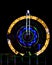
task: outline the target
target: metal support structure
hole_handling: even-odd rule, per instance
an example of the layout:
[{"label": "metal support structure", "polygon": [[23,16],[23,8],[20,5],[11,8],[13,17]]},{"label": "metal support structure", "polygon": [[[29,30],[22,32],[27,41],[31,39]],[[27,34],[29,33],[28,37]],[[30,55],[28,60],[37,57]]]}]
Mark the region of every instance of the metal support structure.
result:
[{"label": "metal support structure", "polygon": [[[27,36],[29,34],[30,36],[30,12],[31,11],[27,10],[26,15],[26,30]],[[29,15],[29,19],[28,17]],[[28,27],[28,31],[27,29]]]}]

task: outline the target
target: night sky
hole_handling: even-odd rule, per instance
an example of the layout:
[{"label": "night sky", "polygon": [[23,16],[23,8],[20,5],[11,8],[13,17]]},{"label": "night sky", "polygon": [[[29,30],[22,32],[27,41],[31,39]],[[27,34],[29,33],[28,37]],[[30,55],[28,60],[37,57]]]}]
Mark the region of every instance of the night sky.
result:
[{"label": "night sky", "polygon": [[[7,44],[7,30],[12,21],[13,22],[13,20],[14,20],[19,17],[25,15],[26,12],[26,10],[30,10],[31,13],[32,15],[36,16],[42,19],[42,20],[44,20],[48,27],[50,31],[50,35],[52,36],[51,34],[52,34],[52,17],[51,14],[52,14],[52,12],[51,12],[51,5],[50,2],[48,3],[48,2],[40,2],[40,3],[37,1],[36,3],[35,1],[32,0],[32,1],[29,1],[29,0],[28,1],[23,1],[23,0],[21,0],[21,2],[14,2],[14,3],[13,2],[3,3],[0,5],[0,53],[10,53],[12,51],[9,48]],[[48,61],[50,63],[49,65],[51,64],[51,57],[52,57],[52,38],[50,40],[49,46],[47,48],[45,52],[46,54],[45,55],[47,55],[48,59],[50,59]],[[15,5],[14,3],[16,3]],[[3,5],[2,4],[3,4]],[[50,61],[49,61],[50,60]]]}]

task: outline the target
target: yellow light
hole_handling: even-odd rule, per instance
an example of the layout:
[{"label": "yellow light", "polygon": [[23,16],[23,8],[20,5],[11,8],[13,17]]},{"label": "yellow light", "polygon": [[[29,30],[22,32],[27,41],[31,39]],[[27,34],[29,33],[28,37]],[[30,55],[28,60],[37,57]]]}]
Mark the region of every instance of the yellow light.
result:
[{"label": "yellow light", "polygon": [[15,47],[13,47],[11,42],[9,38],[8,40],[8,44],[11,50],[16,54],[20,53],[13,48]]},{"label": "yellow light", "polygon": [[22,53],[19,54],[22,56],[24,56],[24,54]]},{"label": "yellow light", "polygon": [[[50,39],[50,35],[49,30],[47,26],[43,20],[35,16],[30,16],[32,15],[28,16],[27,17],[28,18],[35,20],[41,24],[45,29],[46,33],[46,40],[44,46],[41,48],[43,49],[41,49],[37,52],[34,54],[39,55],[45,51],[49,43]],[[22,20],[26,19],[26,18],[26,16],[22,16],[18,18],[12,22],[8,30],[7,34],[10,34],[12,29],[15,25],[17,23]],[[15,50],[13,46],[12,45],[11,41],[9,39],[8,44],[9,46],[12,51],[16,54],[18,54],[19,53],[21,54],[20,55],[24,56],[24,53],[21,53]],[[9,44],[9,42],[10,42],[10,43]]]}]

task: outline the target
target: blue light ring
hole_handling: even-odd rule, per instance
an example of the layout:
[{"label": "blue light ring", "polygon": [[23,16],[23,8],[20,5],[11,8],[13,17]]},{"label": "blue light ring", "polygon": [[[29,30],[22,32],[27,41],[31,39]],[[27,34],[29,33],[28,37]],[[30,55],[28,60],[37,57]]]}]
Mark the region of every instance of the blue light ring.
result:
[{"label": "blue light ring", "polygon": [[[20,43],[20,41],[17,42],[21,45],[19,46],[23,46],[23,47],[27,48],[26,45],[25,41],[24,43]],[[24,46],[24,45],[25,45],[26,46]]]},{"label": "blue light ring", "polygon": [[[19,43],[21,46],[25,47],[27,46],[24,46],[25,43],[20,44],[21,43]],[[36,28],[34,27],[33,27],[36,31],[37,32],[38,32]],[[25,26],[21,27],[18,31],[21,31],[19,30]],[[36,45],[38,42],[39,41],[36,41]],[[39,35],[38,33],[38,37],[39,39]],[[19,40],[18,42],[20,42]],[[30,41],[30,43],[31,43],[31,42]],[[35,45],[35,44],[34,43],[34,45]]]},{"label": "blue light ring", "polygon": [[[20,41],[17,39],[18,42],[21,47],[23,46],[25,48],[24,44],[25,45],[27,44],[24,43],[20,44]],[[23,26],[18,30],[17,34],[18,36],[18,32],[22,29],[21,28],[25,27]],[[24,30],[25,30],[25,29],[24,28]]]},{"label": "blue light ring", "polygon": [[39,39],[39,34],[36,27],[33,28],[37,31],[38,35],[38,38],[36,42],[36,44],[34,44],[34,46],[38,43]]},{"label": "blue light ring", "polygon": [[20,43],[17,38],[18,45],[19,44],[22,48],[22,46],[25,47],[24,45],[27,45],[24,43],[20,44]]}]

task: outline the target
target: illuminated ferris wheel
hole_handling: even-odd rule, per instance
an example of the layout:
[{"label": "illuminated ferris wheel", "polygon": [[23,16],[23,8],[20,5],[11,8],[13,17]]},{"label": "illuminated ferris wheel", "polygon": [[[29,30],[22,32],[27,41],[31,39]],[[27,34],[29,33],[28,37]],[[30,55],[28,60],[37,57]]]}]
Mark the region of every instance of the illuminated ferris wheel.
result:
[{"label": "illuminated ferris wheel", "polygon": [[29,10],[28,9],[25,16],[22,16],[13,21],[9,27],[7,33],[7,39],[8,45],[12,51],[13,52],[17,55],[18,54],[22,55],[23,56],[28,53],[30,53],[30,55],[34,54],[38,56],[39,55],[45,51],[49,43],[50,39],[50,33],[48,27],[45,22],[41,19],[35,16],[33,16],[31,15]]}]

